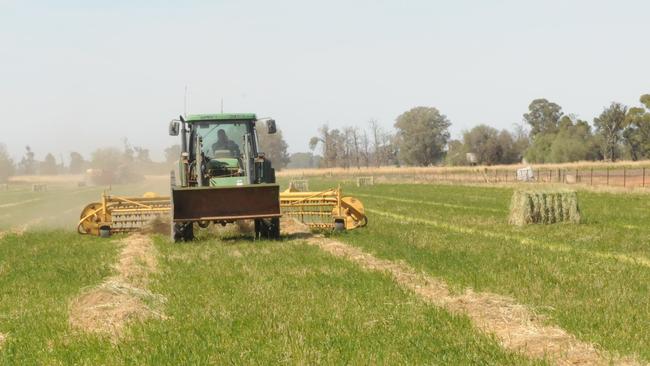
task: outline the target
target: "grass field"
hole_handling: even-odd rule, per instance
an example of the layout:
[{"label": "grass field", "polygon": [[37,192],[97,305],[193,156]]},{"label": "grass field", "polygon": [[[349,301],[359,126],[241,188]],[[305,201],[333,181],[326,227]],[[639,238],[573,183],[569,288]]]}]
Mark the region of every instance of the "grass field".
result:
[{"label": "grass field", "polygon": [[[300,237],[286,237],[278,242],[255,241],[230,231],[215,236],[203,235],[193,244],[171,245],[164,236],[152,236],[158,263],[148,282],[148,290],[166,299],[162,308],[164,316],[129,322],[124,333],[117,339],[70,326],[71,301],[113,274],[121,251],[120,236],[106,241],[73,233],[81,205],[99,197],[100,188],[77,188],[61,183],[40,194],[18,187],[0,194],[0,297],[0,364],[241,364],[257,363],[394,364],[513,364],[546,363],[509,349],[462,313],[452,312],[423,298],[388,273],[363,267],[344,257],[334,256]],[[545,322],[606,353],[650,363],[650,226],[650,203],[645,195],[584,192],[578,194],[584,221],[579,225],[566,225],[514,227],[507,224],[511,188],[405,184],[384,184],[359,188],[343,183],[344,192],[362,199],[369,213],[368,227],[330,237],[388,263],[396,263],[448,284],[451,292],[460,294],[467,290],[504,296],[542,316]],[[152,190],[165,194],[164,182],[115,187],[113,193],[132,194]],[[339,181],[311,179],[310,189],[331,187]],[[30,222],[25,231],[15,229]]]}]

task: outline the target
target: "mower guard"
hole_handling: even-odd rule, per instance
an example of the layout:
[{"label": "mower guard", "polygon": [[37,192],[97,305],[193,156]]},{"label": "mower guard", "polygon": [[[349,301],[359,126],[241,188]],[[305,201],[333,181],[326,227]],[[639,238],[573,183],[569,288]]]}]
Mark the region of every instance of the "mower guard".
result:
[{"label": "mower guard", "polygon": [[253,184],[255,185],[212,187],[172,187],[172,217],[174,222],[196,222],[205,221],[230,222],[238,220],[280,217],[279,188],[278,184]]}]

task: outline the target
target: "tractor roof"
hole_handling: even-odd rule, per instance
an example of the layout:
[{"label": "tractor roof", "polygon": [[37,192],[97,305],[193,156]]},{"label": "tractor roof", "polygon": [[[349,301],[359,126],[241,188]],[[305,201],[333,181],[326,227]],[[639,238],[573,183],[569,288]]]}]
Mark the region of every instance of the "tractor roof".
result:
[{"label": "tractor roof", "polygon": [[188,122],[213,121],[216,120],[256,120],[256,115],[252,113],[221,113],[217,114],[198,114],[188,115],[185,120]]}]

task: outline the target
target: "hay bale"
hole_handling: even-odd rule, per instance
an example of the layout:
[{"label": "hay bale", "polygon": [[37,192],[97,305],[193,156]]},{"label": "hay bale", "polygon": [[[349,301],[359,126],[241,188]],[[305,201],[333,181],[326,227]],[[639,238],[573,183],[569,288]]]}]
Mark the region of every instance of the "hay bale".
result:
[{"label": "hay bale", "polygon": [[32,184],[32,192],[46,192],[47,190],[47,184]]},{"label": "hay bale", "polygon": [[289,182],[289,187],[291,191],[304,192],[308,192],[309,190],[309,184],[308,180],[301,179],[301,180],[296,179]]},{"label": "hay bale", "polygon": [[356,182],[357,187],[374,185],[374,176],[359,176],[361,177],[357,177]]},{"label": "hay bale", "polygon": [[514,192],[511,202],[510,210],[509,223],[513,225],[539,224],[568,223],[576,224],[580,223],[581,218],[576,191],[561,190],[551,191],[545,190],[539,191],[519,190]]}]

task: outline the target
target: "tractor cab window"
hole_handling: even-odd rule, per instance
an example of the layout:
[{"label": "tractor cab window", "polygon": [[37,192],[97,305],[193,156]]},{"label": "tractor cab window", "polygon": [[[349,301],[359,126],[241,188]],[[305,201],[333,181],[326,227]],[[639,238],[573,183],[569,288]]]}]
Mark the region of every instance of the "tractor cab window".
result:
[{"label": "tractor cab window", "polygon": [[205,156],[212,159],[227,158],[240,158],[244,151],[244,137],[248,132],[246,123],[236,122],[228,122],[220,121],[218,122],[208,122],[198,123],[196,131],[202,138],[203,142],[202,150]]}]

